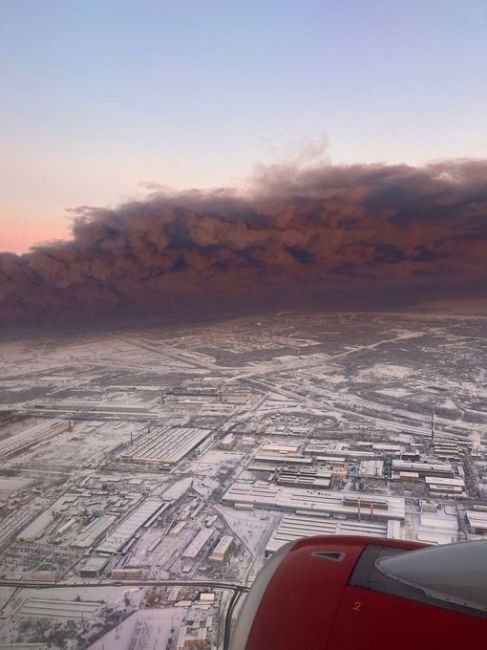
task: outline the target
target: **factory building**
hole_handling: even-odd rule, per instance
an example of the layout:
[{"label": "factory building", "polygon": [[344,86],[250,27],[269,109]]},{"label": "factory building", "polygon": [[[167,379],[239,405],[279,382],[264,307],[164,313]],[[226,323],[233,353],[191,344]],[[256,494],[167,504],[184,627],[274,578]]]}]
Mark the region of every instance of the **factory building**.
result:
[{"label": "factory building", "polygon": [[322,463],[328,465],[340,464],[344,465],[346,461],[345,456],[318,455],[314,457],[317,463]]},{"label": "factory building", "polygon": [[423,477],[427,476],[450,477],[454,477],[454,472],[451,463],[446,462],[442,463],[408,462],[401,460],[393,460],[392,465],[392,470],[399,473],[402,472],[416,472]]},{"label": "factory building", "polygon": [[[318,535],[360,535],[378,537],[384,537],[388,536],[388,524],[368,521],[350,520],[341,520],[330,518],[325,518],[313,517],[302,515],[285,515],[269,540],[266,547],[265,552],[266,558],[287,543],[298,539],[302,537],[308,537]],[[400,526],[400,522],[396,522]]]},{"label": "factory building", "polygon": [[114,515],[102,515],[101,517],[97,517],[79,532],[72,545],[83,548],[88,548],[95,544],[95,543],[118,518]]},{"label": "factory building", "polygon": [[135,534],[140,527],[141,527],[159,511],[163,510],[167,507],[167,503],[163,502],[159,499],[146,499],[142,504],[132,511],[130,515],[119,524],[112,533],[107,536],[97,548],[100,553],[105,553],[109,554],[118,552]]},{"label": "factory building", "polygon": [[[208,615],[208,606],[203,608],[195,607],[189,609],[186,620],[186,624],[180,628],[176,645],[176,650],[186,650],[194,648],[203,648],[207,647],[211,630],[213,625],[213,617]],[[200,602],[205,602],[205,598]]]},{"label": "factory building", "polygon": [[199,445],[211,434],[211,430],[207,429],[180,427],[165,427],[155,431],[144,437],[141,443],[131,447],[122,454],[121,459],[129,462],[151,465],[173,465],[177,463],[192,450]]},{"label": "factory building", "polygon": [[342,445],[337,446],[333,444],[327,443],[311,442],[304,448],[303,453],[306,455],[318,456],[321,455],[326,455],[334,457],[339,456],[343,456],[345,450]]},{"label": "factory building", "polygon": [[396,520],[389,520],[387,527],[387,538],[392,539],[403,539],[403,531],[402,526],[400,521]]},{"label": "factory building", "polygon": [[420,514],[420,525],[416,533],[418,541],[430,544],[446,544],[458,541],[458,520],[457,516],[451,515],[446,515],[445,513],[427,512],[425,511]]},{"label": "factory building", "polygon": [[188,559],[195,559],[209,540],[213,533],[213,529],[205,528],[201,530],[186,548],[182,554],[182,557]]},{"label": "factory building", "polygon": [[419,451],[412,450],[414,451],[411,451],[401,452],[400,459],[406,462],[416,462],[420,461],[420,456],[421,458]]},{"label": "factory building", "polygon": [[[47,569],[41,569],[31,573],[30,577],[32,581],[46,582],[50,582],[55,583],[59,576],[57,572],[53,570]],[[0,648],[1,650],[1,645]]]},{"label": "factory building", "polygon": [[236,440],[237,440],[235,435],[231,433],[227,433],[221,440],[220,443],[220,447],[225,450],[230,450],[234,448],[236,444]]},{"label": "factory building", "polygon": [[136,580],[142,577],[142,568],[130,568],[120,567],[122,568],[113,569],[111,572],[111,578],[115,580]]},{"label": "factory building", "polygon": [[420,480],[420,476],[418,472],[406,471],[400,471],[398,475],[394,476],[396,477],[402,482],[414,483],[419,481]]},{"label": "factory building", "polygon": [[287,485],[299,487],[304,487],[318,489],[329,489],[331,482],[331,472],[321,471],[314,473],[295,472],[282,470],[276,473],[276,482],[280,485]]},{"label": "factory building", "polygon": [[215,593],[213,592],[203,592],[199,594],[198,602],[202,603],[208,605],[208,604],[212,605],[215,601]]},{"label": "factory building", "polygon": [[383,470],[384,466],[384,460],[377,460],[361,460],[359,468],[359,473],[360,477],[365,478],[384,478]]},{"label": "factory building", "polygon": [[22,532],[19,536],[19,540],[29,541],[33,541],[42,537],[45,531],[54,521],[54,513],[50,510],[45,510],[26,528]]},{"label": "factory building", "polygon": [[474,535],[485,535],[487,532],[487,512],[484,511],[468,510],[465,513],[469,532]]},{"label": "factory building", "polygon": [[41,597],[29,596],[22,601],[16,612],[16,616],[24,618],[54,619],[79,621],[88,620],[94,617],[101,608],[101,602],[83,600],[77,601],[72,601]]},{"label": "factory building", "polygon": [[102,573],[104,569],[108,562],[108,558],[104,557],[93,557],[88,560],[79,570],[80,577],[87,578],[98,578]]},{"label": "factory building", "polygon": [[399,444],[383,443],[373,443],[372,448],[376,451],[380,451],[381,453],[393,455],[398,455],[402,454],[403,450],[403,446]]},{"label": "factory building", "polygon": [[434,447],[434,455],[439,458],[445,460],[451,460],[460,461],[463,456],[463,451],[456,442],[447,442],[443,441],[440,443],[435,442]]},{"label": "factory building", "polygon": [[378,458],[382,455],[381,453],[367,449],[355,449],[353,450],[342,444],[338,446],[334,447],[329,444],[317,443],[309,443],[305,448],[303,452],[305,455],[314,456],[317,460],[324,457],[334,459],[338,462],[344,462],[346,459],[351,460],[362,460]]},{"label": "factory building", "polygon": [[223,497],[223,501],[239,508],[261,507],[287,511],[299,514],[313,514],[322,516],[339,515],[357,519],[367,516],[373,519],[395,519],[404,520],[405,514],[405,503],[403,498],[399,497],[369,495],[365,493],[341,492],[325,492],[317,490],[282,486],[278,486],[260,481],[237,480],[227,491]]},{"label": "factory building", "polygon": [[186,627],[182,627],[179,633],[176,646],[176,650],[187,650],[193,648],[204,648],[207,644],[208,633],[206,628],[199,628],[195,630]]},{"label": "factory building", "polygon": [[267,454],[273,454],[290,455],[294,456],[299,455],[299,445],[282,445],[270,444],[266,444],[261,446],[259,452]]},{"label": "factory building", "polygon": [[437,495],[442,494],[440,495],[464,496],[465,485],[464,480],[460,478],[445,478],[433,476],[426,476],[425,481],[431,493]]},{"label": "factory building", "polygon": [[37,420],[33,420],[23,427],[21,431],[14,434],[4,439],[0,443],[0,460],[4,460],[14,455],[26,450],[35,445],[45,442],[53,437],[62,433],[69,429],[69,423],[63,421],[49,420],[40,422]]},{"label": "factory building", "polygon": [[259,453],[254,456],[256,462],[262,462],[270,464],[301,465],[312,465],[313,459],[309,457],[303,457],[298,455],[284,454]]},{"label": "factory building", "polygon": [[209,557],[211,561],[219,562],[223,562],[226,558],[234,543],[233,537],[228,535],[223,535],[220,539]]}]

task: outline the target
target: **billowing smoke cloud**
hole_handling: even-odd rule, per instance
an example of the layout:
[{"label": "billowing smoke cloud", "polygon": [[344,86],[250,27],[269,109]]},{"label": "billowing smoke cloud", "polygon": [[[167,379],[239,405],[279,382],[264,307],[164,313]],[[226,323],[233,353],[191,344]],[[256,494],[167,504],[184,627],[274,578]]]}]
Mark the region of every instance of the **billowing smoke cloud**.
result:
[{"label": "billowing smoke cloud", "polygon": [[77,209],[71,241],[39,246],[26,255],[0,254],[0,324],[5,327],[32,324],[79,324],[121,317],[194,315],[227,307],[242,308],[271,301],[281,305],[308,296],[323,306],[342,296],[375,302],[377,295],[410,296],[424,287],[446,291],[454,284],[481,287],[487,275],[487,161],[462,160],[437,163],[420,168],[403,165],[358,165],[295,169],[283,166],[264,169],[248,194],[227,190],[152,193],[145,201],[125,203],[114,209],[85,207]]}]

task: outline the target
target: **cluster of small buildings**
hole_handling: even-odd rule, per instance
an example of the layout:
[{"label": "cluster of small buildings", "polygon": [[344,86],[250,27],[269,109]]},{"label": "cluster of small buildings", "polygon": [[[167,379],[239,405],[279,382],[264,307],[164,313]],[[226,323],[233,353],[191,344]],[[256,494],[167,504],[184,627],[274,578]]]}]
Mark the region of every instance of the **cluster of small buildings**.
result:
[{"label": "cluster of small buildings", "polygon": [[[186,616],[185,624],[180,628],[176,643],[176,650],[185,650],[193,648],[205,648],[211,636],[213,625],[213,617],[209,612],[209,607],[199,607],[196,605],[190,608]],[[214,599],[214,593],[200,595],[201,603],[212,603]],[[208,596],[208,598],[203,597]]]},{"label": "cluster of small buildings", "polygon": [[392,478],[406,483],[419,482],[424,482],[432,496],[463,496],[465,493],[465,483],[463,478],[455,475],[455,470],[450,462],[412,462],[401,460],[394,460],[392,463]]},{"label": "cluster of small buildings", "polygon": [[[467,455],[475,462],[480,462],[481,454],[474,455],[468,441],[434,435],[430,439],[420,440],[404,437],[398,441],[331,440],[321,441],[313,439],[295,442],[286,437],[285,442],[263,442],[254,453],[245,472],[224,493],[222,501],[239,511],[270,510],[284,513],[266,542],[265,553],[267,557],[288,542],[304,536],[316,535],[353,534],[394,538],[411,538],[428,543],[448,543],[459,540],[461,526],[457,517],[442,509],[443,500],[458,499],[467,495],[463,461]],[[484,513],[480,508],[466,511],[465,518],[469,536],[482,535],[487,531],[487,507]],[[406,498],[414,498],[413,487],[422,497],[421,513],[415,518],[406,514]]]}]

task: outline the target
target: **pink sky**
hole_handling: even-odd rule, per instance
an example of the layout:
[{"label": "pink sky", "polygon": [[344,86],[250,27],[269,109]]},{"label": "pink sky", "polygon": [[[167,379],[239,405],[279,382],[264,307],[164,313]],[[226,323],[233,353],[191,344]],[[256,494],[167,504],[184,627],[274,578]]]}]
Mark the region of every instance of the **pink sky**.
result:
[{"label": "pink sky", "polygon": [[236,186],[252,174],[253,165],[286,158],[286,147],[323,139],[328,145],[326,153],[335,164],[377,162],[420,164],[433,159],[487,157],[486,0],[411,0],[404,2],[341,0],[214,2],[135,2],[127,0],[39,1],[2,0],[0,58],[2,62],[0,116],[0,249],[21,252],[41,241],[66,236],[69,226],[66,209],[83,205],[98,206],[115,205],[143,194],[142,182],[155,182],[176,188]]}]

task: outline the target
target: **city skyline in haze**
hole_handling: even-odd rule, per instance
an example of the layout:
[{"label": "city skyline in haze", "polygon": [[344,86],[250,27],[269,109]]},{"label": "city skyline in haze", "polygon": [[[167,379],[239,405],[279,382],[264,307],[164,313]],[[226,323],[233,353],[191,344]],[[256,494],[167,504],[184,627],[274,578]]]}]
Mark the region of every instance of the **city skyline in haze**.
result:
[{"label": "city skyline in haze", "polygon": [[180,190],[195,187],[246,187],[259,165],[331,162],[336,165],[379,162],[421,165],[431,160],[487,157],[487,71],[487,9],[484,1],[378,2],[168,2],[45,2],[5,1],[1,9],[0,61],[2,178],[0,182],[0,250],[23,253],[40,241],[70,237],[71,213],[66,211],[81,205],[112,206],[145,196],[152,183]]}]

